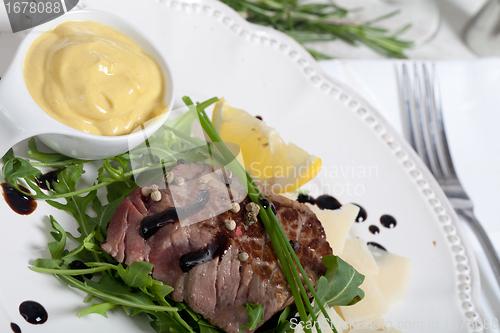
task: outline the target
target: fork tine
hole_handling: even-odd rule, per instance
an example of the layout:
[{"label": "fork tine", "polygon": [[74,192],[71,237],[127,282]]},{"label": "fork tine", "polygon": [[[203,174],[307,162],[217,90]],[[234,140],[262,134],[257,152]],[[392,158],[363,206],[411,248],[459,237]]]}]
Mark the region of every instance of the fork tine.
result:
[{"label": "fork tine", "polygon": [[407,67],[407,65],[403,63],[401,69],[400,84],[402,88],[401,90],[401,94],[403,101],[403,108],[405,112],[406,121],[405,122],[406,130],[405,132],[408,140],[413,148],[416,150],[416,141],[415,134],[413,130],[412,111],[413,106],[411,94],[411,85]]},{"label": "fork tine", "polygon": [[445,131],[440,91],[438,78],[435,69],[435,64],[433,63],[430,70],[429,70],[428,66],[425,70],[433,75],[430,80],[432,92],[433,108],[431,110],[433,114],[434,122],[433,128],[437,156],[443,175],[448,178],[452,177],[455,178],[456,174],[453,165]]},{"label": "fork tine", "polygon": [[414,64],[413,69],[413,82],[412,86],[413,90],[413,103],[410,109],[410,121],[412,125],[413,129],[415,143],[414,148],[427,166],[430,168],[428,155],[427,154],[426,144],[424,136],[425,117],[423,109],[423,95],[421,81],[417,66],[418,65]]},{"label": "fork tine", "polygon": [[429,73],[428,65],[424,62],[421,67],[422,68],[423,78],[422,80],[424,85],[425,93],[423,94],[425,98],[425,109],[423,110],[425,121],[423,128],[425,144],[429,161],[430,169],[436,178],[441,178],[443,174],[442,166],[439,159],[437,149],[437,137],[438,133],[436,125],[437,125],[436,112],[435,113],[436,103],[434,92],[433,94],[435,88],[433,79],[435,78],[433,74],[431,78],[431,73]]}]

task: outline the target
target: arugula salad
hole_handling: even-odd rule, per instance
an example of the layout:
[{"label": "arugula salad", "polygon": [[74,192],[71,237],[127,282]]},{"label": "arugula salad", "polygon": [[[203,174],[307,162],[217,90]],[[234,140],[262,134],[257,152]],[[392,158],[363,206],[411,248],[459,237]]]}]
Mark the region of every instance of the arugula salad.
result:
[{"label": "arugula salad", "polygon": [[[125,197],[140,185],[153,181],[158,173],[165,174],[181,160],[186,163],[216,163],[229,166],[234,175],[242,182],[248,183],[250,199],[261,207],[259,215],[270,237],[294,298],[295,303],[283,310],[259,328],[258,332],[274,332],[278,333],[292,331],[291,319],[315,322],[320,313],[329,319],[325,307],[354,305],[364,297],[364,292],[359,288],[365,277],[337,256],[331,255],[322,258],[327,271],[314,288],[304,272],[271,207],[265,205],[259,188],[240,164],[230,163],[235,157],[220,140],[205,112],[206,108],[219,99],[215,98],[195,105],[189,98],[184,97],[188,111],[176,118],[168,121],[150,138],[142,145],[128,152],[100,161],[89,161],[70,158],[61,154],[41,152],[34,138],[29,141],[28,159],[16,157],[11,149],[3,158],[3,175],[7,183],[19,191],[36,199],[44,200],[52,207],[69,213],[78,225],[78,235],[65,231],[54,217],[50,216],[52,240],[47,244],[51,258],[37,258],[30,269],[37,272],[51,274],[69,286],[86,292],[89,296],[83,301],[90,306],[78,313],[79,317],[91,314],[98,314],[107,317],[107,310],[119,307],[129,316],[145,315],[149,317],[151,327],[157,332],[174,332],[199,333],[222,332],[220,328],[213,326],[199,314],[190,309],[185,302],[176,302],[169,296],[174,288],[152,278],[153,265],[145,261],[134,262],[129,266],[118,262],[99,247],[106,239],[108,225],[115,210]],[[262,322],[263,308],[260,304],[245,303],[249,321],[240,330],[253,330]],[[43,175],[41,170],[57,170],[57,181],[43,183],[48,190],[41,189],[38,179]],[[83,186],[86,168],[98,166],[97,177],[91,186]],[[200,122],[207,141],[190,135],[194,122]],[[305,327],[304,332],[311,333],[311,327]],[[78,246],[71,246],[75,241]]]}]

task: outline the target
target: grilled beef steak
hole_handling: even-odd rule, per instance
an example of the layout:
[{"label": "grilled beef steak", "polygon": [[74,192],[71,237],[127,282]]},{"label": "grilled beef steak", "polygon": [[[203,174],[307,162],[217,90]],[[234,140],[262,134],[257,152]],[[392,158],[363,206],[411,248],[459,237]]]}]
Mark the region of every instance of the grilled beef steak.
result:
[{"label": "grilled beef steak", "polygon": [[[269,238],[261,222],[250,225],[245,224],[247,212],[246,205],[250,202],[239,182],[234,178],[228,195],[228,186],[212,169],[211,165],[181,164],[171,170],[176,177],[183,177],[184,185],[170,185],[160,184],[161,200],[156,202],[149,196],[144,196],[141,188],[136,189],[120,204],[110,222],[106,241],[101,244],[102,248],[118,260],[130,264],[135,261],[147,261],[153,264],[153,277],[174,288],[172,298],[176,301],[184,301],[196,312],[202,315],[213,324],[231,333],[236,333],[242,325],[249,322],[244,303],[261,304],[264,310],[263,320],[267,320],[294,301]],[[309,208],[302,204],[264,190],[265,196],[276,206],[276,215],[313,285],[326,270],[320,258],[332,253],[319,220]],[[168,209],[174,206],[179,207],[188,207],[199,198],[203,191],[210,193],[204,207],[193,210],[189,223],[168,218]],[[141,236],[141,224],[144,220],[149,222],[164,219],[153,235]],[[230,210],[219,214],[212,213],[231,207],[231,202],[242,200],[238,213]],[[227,222],[231,219],[237,223],[234,230]],[[198,223],[191,223],[197,219],[203,220]]]}]

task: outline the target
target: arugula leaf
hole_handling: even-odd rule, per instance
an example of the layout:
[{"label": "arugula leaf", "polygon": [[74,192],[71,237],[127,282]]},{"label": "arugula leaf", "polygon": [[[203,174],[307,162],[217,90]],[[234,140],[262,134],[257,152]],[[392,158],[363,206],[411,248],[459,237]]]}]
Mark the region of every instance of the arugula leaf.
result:
[{"label": "arugula leaf", "polygon": [[90,314],[95,313],[95,314],[99,314],[107,318],[108,318],[107,313],[107,311],[118,306],[118,305],[108,302],[104,302],[102,303],[95,303],[91,306],[77,313],[77,316],[80,317]]},{"label": "arugula leaf", "polygon": [[55,219],[51,214],[50,216],[50,221],[54,230],[51,234],[55,241],[48,244],[49,250],[53,259],[61,259],[66,245],[67,234],[66,232]]},{"label": "arugula leaf", "polygon": [[33,266],[41,268],[52,269],[61,269],[61,267],[63,263],[63,261],[59,259],[47,259],[39,258],[34,261]]},{"label": "arugula leaf", "polygon": [[[97,180],[101,183],[112,183],[116,181],[128,183],[134,186],[135,184],[133,180],[129,178],[130,169],[127,167],[130,157],[128,153],[120,155],[105,159],[101,167],[98,171],[98,176]],[[104,172],[105,170],[108,176]]]},{"label": "arugula leaf", "polygon": [[79,246],[68,253],[61,259],[66,260],[68,260],[68,258],[75,257],[81,253],[85,249],[91,252],[93,252],[99,254],[102,252],[98,250],[101,247],[94,242],[93,241],[95,232],[92,232],[91,234],[87,236]]},{"label": "arugula leaf", "polygon": [[[44,166],[66,166],[77,162],[81,162],[83,160],[70,158],[69,157],[58,153],[47,153],[39,151],[36,142],[34,138],[31,138],[28,143],[28,153],[29,157],[37,160],[44,163],[43,167]],[[57,162],[63,162],[61,163],[55,163]]]},{"label": "arugula leaf", "polygon": [[[4,177],[6,182],[21,192],[27,194],[31,194],[22,190],[19,186],[19,179],[24,179],[29,186],[31,181],[32,183],[36,177],[40,177],[42,174],[40,170],[32,166],[29,160],[15,157],[11,148],[2,158],[4,164],[2,169],[2,173]],[[38,191],[43,194],[40,190]]]},{"label": "arugula leaf", "polygon": [[149,274],[152,270],[153,264],[146,262],[142,261],[140,262],[136,261],[126,268],[123,268],[123,265],[118,265],[118,274],[127,285],[131,287],[135,287],[139,288],[152,286],[153,282],[152,278]]},{"label": "arugula leaf", "polygon": [[147,291],[155,295],[160,299],[163,299],[175,289],[170,286],[166,285],[159,281],[155,280],[152,281],[152,286],[147,288]]},{"label": "arugula leaf", "polygon": [[115,303],[120,299],[126,300],[138,305],[148,305],[155,306],[154,302],[148,297],[141,293],[131,292],[129,288],[120,283],[108,274],[104,274],[98,282],[90,280],[85,280],[85,285],[91,290],[99,291],[109,296],[106,300]]},{"label": "arugula leaf", "polygon": [[289,330],[291,325],[290,320],[293,315],[291,312],[292,308],[289,306],[283,310],[279,317],[276,329],[275,330],[276,333],[283,333]]},{"label": "arugula leaf", "polygon": [[[83,243],[86,237],[88,237],[96,228],[96,223],[86,215],[86,211],[89,204],[93,201],[97,194],[97,191],[93,190],[84,196],[75,196],[66,198],[66,204],[51,200],[47,200],[48,204],[58,209],[67,211],[75,218],[79,225],[80,237],[75,239]],[[53,183],[54,191],[59,194],[74,192],[78,181],[83,173],[83,163],[68,166],[58,174],[58,183]]]},{"label": "arugula leaf", "polygon": [[10,160],[14,159],[15,157],[14,153],[12,148],[10,148],[4,155],[2,158],[3,165],[4,164],[5,164]]},{"label": "arugula leaf", "polygon": [[[327,269],[325,276],[320,277],[317,286],[317,293],[319,296],[321,301],[331,307],[336,306],[342,306],[353,305],[363,299],[365,292],[358,287],[364,282],[364,276],[358,272],[350,265],[337,256],[331,255],[323,256],[323,262]],[[314,311],[318,314],[320,310],[319,308],[315,303]]]},{"label": "arugula leaf", "polygon": [[239,330],[240,333],[244,331],[244,328],[249,328],[247,329],[252,330],[256,329],[258,324],[264,321],[262,317],[264,313],[264,311],[262,305],[258,304],[250,303],[245,303],[246,311],[248,315],[249,318],[249,322],[244,324]]},{"label": "arugula leaf", "polygon": [[185,332],[187,330],[183,326],[179,324],[176,320],[167,314],[159,312],[150,313],[150,317],[154,318],[150,323],[151,327],[158,333],[168,332],[175,333]]},{"label": "arugula leaf", "polygon": [[107,199],[109,204],[110,203],[117,201],[118,199],[120,202],[134,190],[137,186],[138,185],[130,186],[129,184],[120,182],[110,183],[106,188],[107,190],[106,200]]}]

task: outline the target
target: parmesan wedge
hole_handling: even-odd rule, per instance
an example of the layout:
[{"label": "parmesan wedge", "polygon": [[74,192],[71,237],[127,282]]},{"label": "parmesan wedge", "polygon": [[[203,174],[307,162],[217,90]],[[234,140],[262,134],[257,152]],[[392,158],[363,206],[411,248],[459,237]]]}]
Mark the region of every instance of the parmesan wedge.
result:
[{"label": "parmesan wedge", "polygon": [[343,317],[345,321],[351,324],[360,322],[361,321],[372,321],[381,317],[388,313],[389,307],[382,294],[372,274],[365,268],[365,279],[363,283],[360,287],[365,293],[365,297],[359,302],[350,306],[341,306],[340,309]]},{"label": "parmesan wedge", "polygon": [[385,251],[373,246],[368,246],[368,247],[374,258],[379,268],[379,274],[374,277],[386,301],[391,305],[405,298],[406,297],[410,276],[412,263],[410,259]]},{"label": "parmesan wedge", "polygon": [[332,248],[335,255],[343,252],[344,247],[347,235],[356,218],[359,211],[359,207],[353,204],[345,204],[340,209],[334,210],[321,210],[318,206],[307,203],[306,204],[316,215],[321,222],[325,232],[327,240]]},{"label": "parmesan wedge", "polygon": [[340,255],[342,259],[351,265],[360,273],[364,275],[368,272],[375,276],[379,274],[379,269],[375,260],[372,254],[368,248],[364,240],[357,238],[352,239],[346,239],[345,244],[343,251]]}]

